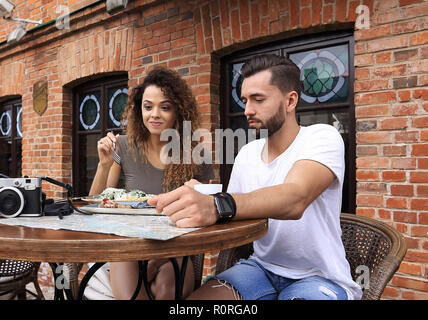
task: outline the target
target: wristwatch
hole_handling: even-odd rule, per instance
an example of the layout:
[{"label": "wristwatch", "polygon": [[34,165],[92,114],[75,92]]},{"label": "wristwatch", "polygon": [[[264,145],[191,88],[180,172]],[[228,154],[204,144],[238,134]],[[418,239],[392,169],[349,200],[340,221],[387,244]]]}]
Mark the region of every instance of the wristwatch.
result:
[{"label": "wristwatch", "polygon": [[220,193],[213,194],[215,206],[219,216],[217,223],[224,223],[229,221],[232,220],[236,213],[236,205],[235,201],[232,196],[228,193],[222,192],[218,192]]}]

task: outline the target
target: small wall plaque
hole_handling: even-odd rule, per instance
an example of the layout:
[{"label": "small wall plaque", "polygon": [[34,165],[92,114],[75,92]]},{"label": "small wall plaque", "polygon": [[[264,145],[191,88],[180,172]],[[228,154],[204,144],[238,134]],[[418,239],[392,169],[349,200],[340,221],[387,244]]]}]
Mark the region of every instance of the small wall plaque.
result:
[{"label": "small wall plaque", "polygon": [[41,116],[46,110],[47,108],[47,94],[48,84],[46,80],[42,80],[37,82],[33,85],[33,110]]}]

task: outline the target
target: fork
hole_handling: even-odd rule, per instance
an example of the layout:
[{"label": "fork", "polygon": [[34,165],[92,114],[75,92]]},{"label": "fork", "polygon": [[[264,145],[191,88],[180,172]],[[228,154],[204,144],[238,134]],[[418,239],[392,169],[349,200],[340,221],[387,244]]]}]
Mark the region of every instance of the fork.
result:
[{"label": "fork", "polygon": [[119,155],[117,154],[116,149],[116,144],[113,140],[113,158],[116,163],[120,165],[121,161],[121,159]]}]

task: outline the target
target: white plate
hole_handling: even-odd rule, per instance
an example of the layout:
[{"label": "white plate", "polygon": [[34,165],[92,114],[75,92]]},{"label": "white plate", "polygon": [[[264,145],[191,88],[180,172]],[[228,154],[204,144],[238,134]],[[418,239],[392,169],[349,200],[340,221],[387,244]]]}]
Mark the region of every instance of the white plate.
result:
[{"label": "white plate", "polygon": [[92,213],[111,214],[118,214],[139,215],[153,215],[164,216],[164,214],[157,213],[155,208],[131,209],[133,208],[100,208],[95,204],[91,204],[93,205],[90,205],[79,207],[79,211],[80,210]]}]

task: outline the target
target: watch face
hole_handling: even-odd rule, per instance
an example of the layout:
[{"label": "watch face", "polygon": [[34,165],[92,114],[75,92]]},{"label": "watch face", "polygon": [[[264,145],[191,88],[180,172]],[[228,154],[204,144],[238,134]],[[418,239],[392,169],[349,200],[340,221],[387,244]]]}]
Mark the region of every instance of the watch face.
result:
[{"label": "watch face", "polygon": [[220,216],[229,215],[233,214],[232,213],[232,209],[226,199],[219,197],[214,197],[217,210]]}]

